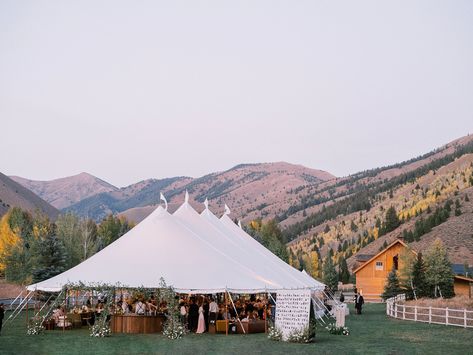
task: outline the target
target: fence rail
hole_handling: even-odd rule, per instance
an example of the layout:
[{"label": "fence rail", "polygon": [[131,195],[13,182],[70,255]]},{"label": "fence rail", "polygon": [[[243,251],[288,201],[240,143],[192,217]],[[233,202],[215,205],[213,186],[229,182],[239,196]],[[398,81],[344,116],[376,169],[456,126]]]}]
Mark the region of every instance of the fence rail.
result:
[{"label": "fence rail", "polygon": [[436,324],[458,326],[466,328],[473,328],[473,312],[465,309],[458,309],[430,307],[425,307],[414,305],[407,305],[401,302],[405,302],[405,295],[396,295],[398,296],[386,300],[386,312],[388,316],[399,319],[419,322],[423,322],[431,324]]}]

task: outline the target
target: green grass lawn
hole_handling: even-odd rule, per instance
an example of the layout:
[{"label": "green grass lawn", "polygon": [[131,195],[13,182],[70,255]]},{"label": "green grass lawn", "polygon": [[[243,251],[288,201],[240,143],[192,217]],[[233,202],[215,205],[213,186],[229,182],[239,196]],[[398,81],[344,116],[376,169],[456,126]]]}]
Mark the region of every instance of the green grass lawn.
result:
[{"label": "green grass lawn", "polygon": [[363,316],[353,315],[353,307],[346,322],[351,332],[350,336],[331,335],[319,326],[315,344],[294,344],[270,341],[265,334],[243,335],[189,335],[179,340],[171,341],[160,335],[135,335],[115,334],[108,338],[100,339],[90,337],[87,329],[64,331],[50,331],[38,336],[27,336],[24,316],[7,326],[0,335],[0,354],[219,354],[223,353],[246,354],[260,353],[277,354],[304,353],[339,354],[473,354],[473,330],[390,319],[385,314],[385,304],[366,304]]}]

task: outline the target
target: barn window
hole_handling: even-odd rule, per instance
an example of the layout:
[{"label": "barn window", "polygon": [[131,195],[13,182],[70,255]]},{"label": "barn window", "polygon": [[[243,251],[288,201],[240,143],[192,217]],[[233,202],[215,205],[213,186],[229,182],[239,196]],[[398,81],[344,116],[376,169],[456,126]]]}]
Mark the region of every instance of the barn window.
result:
[{"label": "barn window", "polygon": [[398,270],[399,265],[398,264],[398,255],[397,255],[393,257],[393,266],[394,270]]},{"label": "barn window", "polygon": [[383,262],[381,261],[377,261],[375,267],[376,270],[383,270]]}]

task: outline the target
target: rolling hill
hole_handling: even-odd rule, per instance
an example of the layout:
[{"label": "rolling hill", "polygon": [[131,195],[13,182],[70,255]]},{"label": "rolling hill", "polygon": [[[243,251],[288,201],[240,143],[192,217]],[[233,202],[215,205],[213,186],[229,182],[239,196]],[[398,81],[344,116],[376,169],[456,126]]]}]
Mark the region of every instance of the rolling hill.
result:
[{"label": "rolling hill", "polygon": [[34,213],[38,210],[46,214],[53,220],[57,218],[59,211],[34,193],[0,172],[0,216],[4,214],[12,207],[19,207],[32,213]]},{"label": "rolling hill", "polygon": [[335,177],[327,172],[281,162],[281,163],[247,164],[238,165],[224,172],[212,173],[199,178],[179,177],[158,180],[152,179],[143,181],[116,191],[102,193],[83,200],[65,209],[81,215],[88,215],[99,220],[109,213],[121,213],[137,222],[143,219],[152,210],[148,208],[139,208],[159,204],[160,191],[166,195],[171,212],[183,202],[185,190],[189,192],[192,203],[199,209],[199,205],[208,197],[213,210],[219,213],[223,212],[225,203],[231,206],[235,216],[239,216],[245,221],[262,216],[274,216],[278,213],[286,210],[293,202],[293,195],[295,191],[309,185],[313,186],[325,181],[331,180]]},{"label": "rolling hill", "polygon": [[98,178],[84,172],[73,176],[47,181],[39,181],[31,180],[16,176],[10,176],[10,178],[32,191],[58,209],[63,209],[88,197],[101,193],[119,190],[116,187]]}]

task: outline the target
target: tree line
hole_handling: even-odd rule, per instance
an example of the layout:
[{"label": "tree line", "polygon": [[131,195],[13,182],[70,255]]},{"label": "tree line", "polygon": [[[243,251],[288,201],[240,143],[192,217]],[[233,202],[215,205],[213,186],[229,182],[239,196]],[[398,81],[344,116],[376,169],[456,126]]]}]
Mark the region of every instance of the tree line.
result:
[{"label": "tree line", "polygon": [[406,249],[401,255],[401,266],[398,273],[394,268],[389,274],[382,296],[383,300],[404,292],[409,299],[427,297],[435,298],[440,297],[449,298],[454,297],[454,276],[447,252],[440,239],[437,239],[427,251],[425,257],[420,253],[416,254],[410,249]]},{"label": "tree line", "polygon": [[124,218],[109,215],[98,224],[87,218],[80,218],[70,212],[59,216],[55,222],[51,221],[46,215],[39,212],[33,214],[16,207],[9,210],[0,220],[0,275],[4,276],[7,281],[22,284],[27,284],[42,281],[60,273],[80,263],[119,238],[134,226]]}]

